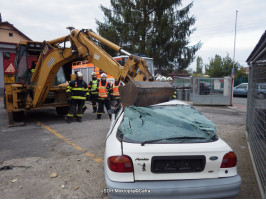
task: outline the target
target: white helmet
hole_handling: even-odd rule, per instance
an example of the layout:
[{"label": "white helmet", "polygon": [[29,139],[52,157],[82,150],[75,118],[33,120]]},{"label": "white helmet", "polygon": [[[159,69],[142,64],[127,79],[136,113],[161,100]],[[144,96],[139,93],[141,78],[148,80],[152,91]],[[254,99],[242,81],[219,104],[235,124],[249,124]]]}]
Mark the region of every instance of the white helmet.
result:
[{"label": "white helmet", "polygon": [[92,76],[96,76],[96,72],[92,72],[91,75]]},{"label": "white helmet", "polygon": [[160,76],[156,78],[156,81],[161,81],[161,77]]},{"label": "white helmet", "polygon": [[167,81],[171,82],[173,80],[170,76],[169,78],[168,76]]},{"label": "white helmet", "polygon": [[101,76],[102,79],[104,77],[107,78],[107,75],[104,73],[102,73]]},{"label": "white helmet", "polygon": [[83,77],[83,76],[82,72],[78,71],[77,73],[77,77]]},{"label": "white helmet", "polygon": [[167,80],[165,76],[162,76],[161,79],[162,82],[165,82]]}]

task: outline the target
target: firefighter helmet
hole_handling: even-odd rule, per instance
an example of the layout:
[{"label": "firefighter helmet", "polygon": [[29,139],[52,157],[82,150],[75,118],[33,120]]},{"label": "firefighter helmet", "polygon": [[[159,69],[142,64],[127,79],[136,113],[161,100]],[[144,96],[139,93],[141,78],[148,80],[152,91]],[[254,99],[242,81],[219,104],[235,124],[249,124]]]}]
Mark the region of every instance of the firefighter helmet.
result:
[{"label": "firefighter helmet", "polygon": [[102,79],[104,77],[107,78],[107,75],[104,73],[102,73],[101,76]]},{"label": "firefighter helmet", "polygon": [[170,77],[168,77],[167,80],[169,82],[171,82],[173,79]]},{"label": "firefighter helmet", "polygon": [[167,80],[165,76],[162,76],[161,79],[162,82],[165,82]]},{"label": "firefighter helmet", "polygon": [[156,81],[161,81],[161,77],[159,75],[156,79]]},{"label": "firefighter helmet", "polygon": [[96,72],[92,72],[91,75],[92,76],[96,76]]},{"label": "firefighter helmet", "polygon": [[77,73],[77,77],[83,77],[83,76],[82,72],[78,71]]}]

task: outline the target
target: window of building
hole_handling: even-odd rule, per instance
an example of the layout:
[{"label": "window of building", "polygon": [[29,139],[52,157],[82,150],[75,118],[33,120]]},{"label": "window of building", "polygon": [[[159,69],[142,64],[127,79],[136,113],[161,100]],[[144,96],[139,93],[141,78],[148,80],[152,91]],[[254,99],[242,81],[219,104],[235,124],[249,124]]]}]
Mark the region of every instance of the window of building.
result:
[{"label": "window of building", "polygon": [[13,37],[13,33],[9,33],[9,37]]},{"label": "window of building", "polygon": [[8,52],[5,52],[3,53],[4,59],[9,59],[9,57],[10,57]]}]

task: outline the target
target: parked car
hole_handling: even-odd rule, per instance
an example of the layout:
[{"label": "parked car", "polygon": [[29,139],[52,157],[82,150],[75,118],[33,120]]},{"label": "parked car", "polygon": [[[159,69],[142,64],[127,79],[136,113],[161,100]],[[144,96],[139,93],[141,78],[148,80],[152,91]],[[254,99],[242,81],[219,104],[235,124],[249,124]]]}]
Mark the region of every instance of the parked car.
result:
[{"label": "parked car", "polygon": [[106,190],[111,198],[222,198],[229,198],[238,194],[240,190],[241,179],[237,172],[237,157],[229,145],[216,135],[216,129],[215,125],[194,108],[183,102],[176,100],[171,101],[147,107],[141,107],[131,106],[120,110],[116,115],[112,114],[112,120],[110,129],[107,135],[104,163],[105,171]]},{"label": "parked car", "polygon": [[242,96],[247,97],[248,91],[248,83],[241,83],[241,84],[233,88],[233,95],[236,96]]},{"label": "parked car", "polygon": [[258,98],[262,99],[266,99],[266,83],[258,83],[258,88],[256,90],[256,94]]}]

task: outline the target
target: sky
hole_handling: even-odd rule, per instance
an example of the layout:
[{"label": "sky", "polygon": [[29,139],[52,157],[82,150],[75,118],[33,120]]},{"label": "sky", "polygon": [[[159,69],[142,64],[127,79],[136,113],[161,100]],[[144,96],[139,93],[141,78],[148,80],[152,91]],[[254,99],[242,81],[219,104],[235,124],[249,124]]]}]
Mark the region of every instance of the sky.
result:
[{"label": "sky", "polygon": [[[233,59],[234,49],[234,39],[236,39],[235,52],[235,61],[246,67],[246,60],[258,42],[260,38],[266,29],[266,0],[194,0],[192,9],[188,15],[196,17],[196,24],[192,27],[197,29],[190,37],[190,45],[196,44],[200,41],[203,43],[202,48],[195,54],[202,58],[204,64],[208,64],[210,59],[214,57],[216,53],[224,58],[227,54]],[[65,27],[72,26],[78,29],[91,29],[96,32],[96,19],[103,23],[104,15],[100,8],[100,3],[106,7],[110,7],[110,0],[8,0],[0,0],[0,12],[2,16],[2,21],[7,21],[12,24],[18,29],[34,41],[47,41],[67,35],[69,32]],[[183,7],[192,2],[192,0],[182,0]],[[193,62],[190,66],[194,71],[196,67],[196,62]]]}]

